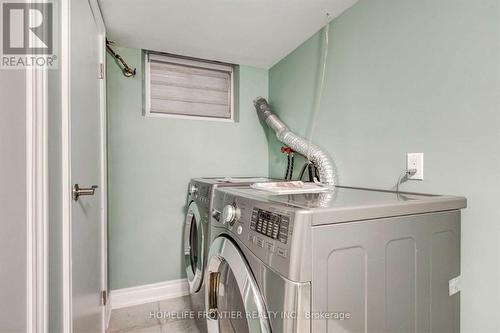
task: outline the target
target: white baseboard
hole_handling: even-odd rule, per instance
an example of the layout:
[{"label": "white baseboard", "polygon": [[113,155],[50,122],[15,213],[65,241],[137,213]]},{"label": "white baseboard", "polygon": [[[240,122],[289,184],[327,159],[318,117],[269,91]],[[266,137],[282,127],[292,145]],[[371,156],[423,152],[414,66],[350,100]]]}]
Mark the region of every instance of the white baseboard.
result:
[{"label": "white baseboard", "polygon": [[186,279],[180,279],[145,285],[128,288],[113,290],[110,293],[111,309],[116,309],[136,305],[148,303],[162,300],[184,296],[189,294],[189,286]]}]

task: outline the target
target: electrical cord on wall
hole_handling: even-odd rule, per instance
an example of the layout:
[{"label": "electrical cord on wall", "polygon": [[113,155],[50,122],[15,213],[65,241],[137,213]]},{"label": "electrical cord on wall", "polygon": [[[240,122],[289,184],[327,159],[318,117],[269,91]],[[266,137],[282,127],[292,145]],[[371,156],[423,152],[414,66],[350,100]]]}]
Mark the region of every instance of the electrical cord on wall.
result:
[{"label": "electrical cord on wall", "polygon": [[309,126],[308,125],[307,134],[308,148],[306,157],[308,161],[311,161],[311,150],[313,134],[314,134],[317,123],[318,114],[321,107],[321,103],[324,90],[325,83],[326,77],[326,71],[328,55],[329,43],[329,38],[330,22],[331,18],[329,13],[326,13],[327,24],[323,27],[322,31],[323,37],[321,48],[319,67],[318,77],[316,85],[316,93],[314,97],[313,105],[313,109]]},{"label": "electrical cord on wall", "polygon": [[289,175],[291,162],[291,157],[288,153],[287,155],[287,162],[286,173],[284,179],[287,180],[289,179]]},{"label": "electrical cord on wall", "polygon": [[306,169],[310,163],[309,161],[306,161],[302,167],[300,172],[299,174],[299,178],[297,179],[302,180],[303,177]]},{"label": "electrical cord on wall", "polygon": [[314,167],[312,163],[311,162],[308,166],[309,181],[313,181],[314,179]]},{"label": "electrical cord on wall", "polygon": [[313,179],[315,183],[319,184],[321,181],[319,174],[318,168],[317,167],[313,165],[314,167],[314,175],[315,175],[314,179]]},{"label": "electrical cord on wall", "polygon": [[307,168],[308,172],[309,181],[312,182],[319,184],[320,180],[318,169],[316,167],[312,162],[308,161],[306,161],[302,167],[300,172],[299,175],[298,180],[302,180],[304,176],[304,175]]},{"label": "electrical cord on wall", "polygon": [[401,183],[406,181],[408,180],[408,176],[414,175],[417,171],[416,169],[412,169],[408,170],[404,170],[400,175],[397,182],[396,187],[396,193],[400,193],[399,188]]},{"label": "electrical cord on wall", "polygon": [[294,152],[292,151],[293,152],[289,155],[291,155],[290,170],[288,180],[292,180],[293,176],[294,166]]},{"label": "electrical cord on wall", "polygon": [[294,151],[289,147],[283,146],[285,147],[281,147],[281,152],[287,155],[287,164],[286,171],[284,179],[287,180],[292,180],[293,176],[294,162]]}]

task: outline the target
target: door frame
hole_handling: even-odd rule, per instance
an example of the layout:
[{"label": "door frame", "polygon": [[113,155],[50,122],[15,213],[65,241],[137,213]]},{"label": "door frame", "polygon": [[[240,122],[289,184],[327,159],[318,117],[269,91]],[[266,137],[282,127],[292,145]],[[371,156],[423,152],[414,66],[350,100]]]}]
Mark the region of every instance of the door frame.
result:
[{"label": "door frame", "polygon": [[26,69],[26,240],[27,250],[26,303],[27,333],[46,333],[48,329],[48,191],[48,96],[47,69],[42,68],[33,67]]},{"label": "door frame", "polygon": [[[72,276],[71,265],[72,261],[71,226],[72,186],[71,177],[71,135],[70,66],[70,49],[71,45],[70,34],[70,1],[63,1],[60,3],[61,9],[61,41],[60,45],[61,53],[59,65],[61,73],[61,97],[62,113],[61,118],[62,150],[62,252],[63,308],[63,332],[68,333],[73,332],[72,317]],[[100,95],[101,145],[100,143],[101,167],[102,171],[100,179],[101,203],[101,272],[101,289],[109,294],[107,282],[107,179],[106,122],[107,118],[106,111],[106,94],[105,63],[106,51],[105,47],[106,33],[104,22],[97,0],[87,0],[94,17],[99,33],[99,61],[102,67],[95,69],[97,79],[100,70],[103,75],[99,84]],[[102,315],[101,332],[105,332],[110,314],[110,300],[102,308]]]},{"label": "door frame", "polygon": [[106,292],[102,325],[102,332],[106,332],[111,314],[111,308],[110,295],[108,283],[108,267],[107,246],[108,248],[107,225],[108,218],[107,199],[107,124],[106,75],[106,29],[103,17],[97,0],[89,0],[89,4],[94,15],[99,33],[99,54],[101,67],[97,71],[101,78],[99,82],[100,86],[100,108],[101,126],[100,130],[101,134],[101,144],[100,148],[101,160],[101,201],[102,212],[101,213],[101,269],[102,274],[101,279],[101,290]]}]

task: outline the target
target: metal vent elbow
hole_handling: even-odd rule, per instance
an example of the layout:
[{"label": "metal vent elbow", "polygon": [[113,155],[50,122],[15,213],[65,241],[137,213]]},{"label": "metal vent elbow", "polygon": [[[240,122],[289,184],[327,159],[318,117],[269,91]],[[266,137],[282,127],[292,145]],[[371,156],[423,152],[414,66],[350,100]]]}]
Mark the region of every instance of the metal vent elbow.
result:
[{"label": "metal vent elbow", "polygon": [[277,115],[273,113],[265,98],[259,97],[254,100],[254,105],[260,119],[266,123],[276,134],[278,140],[303,156],[307,156],[309,148],[311,162],[315,165],[318,170],[321,183],[330,186],[335,186],[336,182],[334,163],[329,154],[317,146],[312,144],[310,148],[307,140],[289,130],[287,126],[281,121]]}]

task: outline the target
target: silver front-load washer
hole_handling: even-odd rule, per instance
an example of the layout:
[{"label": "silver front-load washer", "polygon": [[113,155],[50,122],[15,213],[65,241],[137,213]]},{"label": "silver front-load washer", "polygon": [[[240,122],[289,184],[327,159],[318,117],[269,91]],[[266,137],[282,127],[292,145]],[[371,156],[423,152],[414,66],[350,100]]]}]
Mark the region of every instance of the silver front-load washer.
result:
[{"label": "silver front-load washer", "polygon": [[[183,237],[183,249],[185,270],[190,290],[191,302],[191,306],[193,310],[200,314],[205,310],[203,285],[206,257],[209,244],[209,231],[210,213],[212,209],[212,200],[215,189],[221,187],[226,187],[247,186],[254,183],[261,182],[268,182],[269,178],[259,177],[215,177],[213,178],[196,178],[191,180],[188,187],[187,208],[184,224]],[[199,331],[206,332],[205,324],[205,320],[200,320],[201,326]]]},{"label": "silver front-load washer", "polygon": [[[233,333],[310,332],[306,310],[310,308],[311,290],[309,282],[293,281],[273,266],[287,260],[278,256],[276,239],[286,235],[290,226],[290,219],[298,209],[290,205],[269,203],[258,199],[239,196],[219,189],[215,191],[211,224],[211,244],[207,258],[205,299],[208,333]],[[262,209],[268,212],[279,212],[283,217],[278,226],[269,229],[269,234],[273,237],[267,241],[259,237],[258,242],[255,232],[251,229],[259,219],[263,218],[256,209]]]},{"label": "silver front-load washer", "polygon": [[208,315],[207,324],[209,333],[225,332],[252,333],[267,332],[314,333],[335,332],[459,332],[459,293],[449,290],[449,283],[460,276],[460,210],[466,206],[466,199],[459,197],[403,193],[343,187],[339,187],[323,193],[273,195],[250,188],[224,188],[216,190],[214,198],[211,231],[212,244],[207,259],[205,301]]}]

